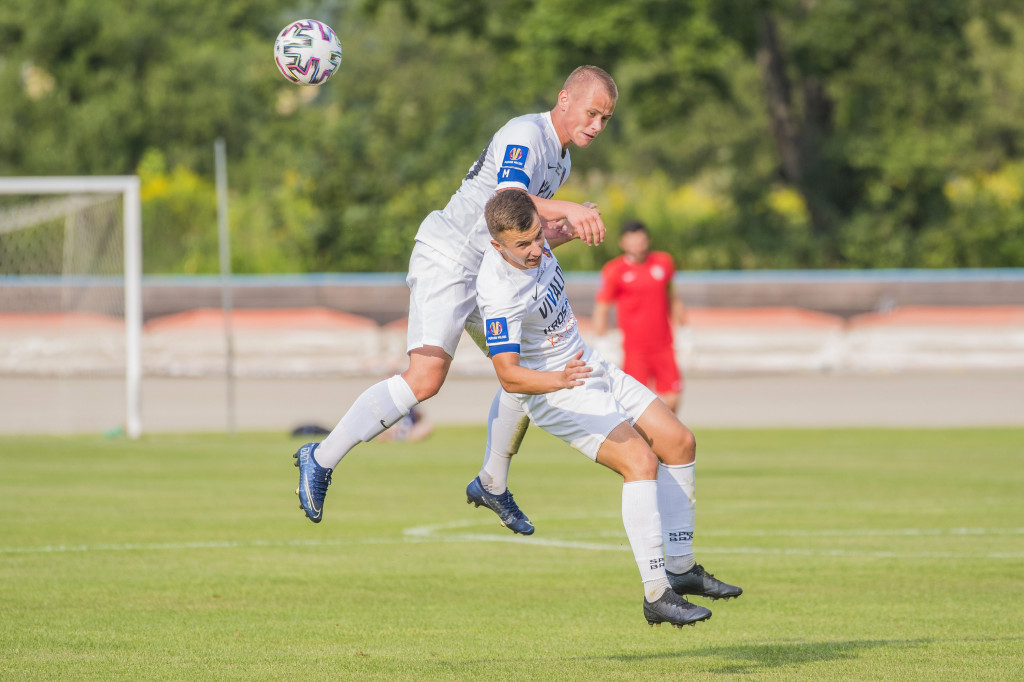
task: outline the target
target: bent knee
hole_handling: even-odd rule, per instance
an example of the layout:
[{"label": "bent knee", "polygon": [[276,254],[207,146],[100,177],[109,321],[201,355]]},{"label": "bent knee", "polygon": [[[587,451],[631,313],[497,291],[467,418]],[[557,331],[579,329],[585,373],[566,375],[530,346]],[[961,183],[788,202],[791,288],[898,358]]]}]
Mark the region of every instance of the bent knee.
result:
[{"label": "bent knee", "polygon": [[642,455],[631,457],[623,467],[622,475],[625,481],[656,480],[658,471],[658,460],[653,452],[649,451]]},{"label": "bent knee", "polygon": [[409,386],[413,393],[417,401],[422,402],[436,395],[439,391],[444,382],[445,375],[440,372],[406,372],[401,376]]},{"label": "bent knee", "polygon": [[694,435],[685,425],[683,428],[684,432],[681,437],[680,450],[691,462],[695,457],[696,449],[696,440]]},{"label": "bent knee", "polygon": [[686,427],[680,424],[679,431],[675,434],[670,442],[672,447],[663,448],[659,449],[659,454],[665,464],[672,465],[684,465],[689,464],[695,461],[696,445],[695,435]]}]

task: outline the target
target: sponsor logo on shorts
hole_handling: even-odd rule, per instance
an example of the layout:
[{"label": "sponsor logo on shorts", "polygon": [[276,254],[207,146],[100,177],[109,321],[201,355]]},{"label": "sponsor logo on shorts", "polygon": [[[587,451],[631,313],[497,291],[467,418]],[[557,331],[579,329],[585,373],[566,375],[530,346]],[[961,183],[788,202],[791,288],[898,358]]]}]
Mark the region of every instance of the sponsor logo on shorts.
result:
[{"label": "sponsor logo on shorts", "polygon": [[506,318],[495,318],[487,319],[485,323],[486,333],[486,343],[490,345],[494,343],[505,342],[509,341],[508,328]]}]

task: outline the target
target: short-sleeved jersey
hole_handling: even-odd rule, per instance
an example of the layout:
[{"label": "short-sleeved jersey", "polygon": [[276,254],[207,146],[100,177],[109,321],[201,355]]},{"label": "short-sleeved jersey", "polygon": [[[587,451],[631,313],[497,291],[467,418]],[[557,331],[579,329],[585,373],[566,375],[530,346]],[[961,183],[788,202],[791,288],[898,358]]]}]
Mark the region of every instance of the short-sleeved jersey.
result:
[{"label": "short-sleeved jersey", "polygon": [[473,272],[478,270],[484,251],[492,249],[484,217],[484,205],[499,189],[518,188],[545,199],[550,198],[565,181],[571,169],[570,154],[563,149],[548,112],[515,117],[497,131],[464,178],[461,185],[444,209],[430,213],[420,225],[416,239],[447,255]]},{"label": "short-sleeved jersey", "polygon": [[486,343],[492,356],[505,352],[519,352],[521,367],[542,371],[561,370],[585,344],[579,334],[577,321],[566,295],[565,280],[557,260],[545,243],[541,264],[536,268],[521,270],[510,265],[495,248],[489,247],[484,255],[477,281],[477,301],[484,323]]},{"label": "short-sleeved jersey", "polygon": [[675,271],[671,256],[663,252],[650,252],[642,263],[632,263],[624,255],[614,258],[601,269],[601,284],[596,297],[599,302],[616,305],[616,318],[623,335],[623,345],[625,349],[639,351],[660,349],[671,345],[673,341],[670,314],[669,286]]}]

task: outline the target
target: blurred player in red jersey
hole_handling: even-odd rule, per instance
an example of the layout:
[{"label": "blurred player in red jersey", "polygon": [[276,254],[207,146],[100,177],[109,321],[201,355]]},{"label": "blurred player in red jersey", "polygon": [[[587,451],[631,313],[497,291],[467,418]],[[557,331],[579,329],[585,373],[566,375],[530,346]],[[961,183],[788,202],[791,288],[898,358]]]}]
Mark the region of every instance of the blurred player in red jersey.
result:
[{"label": "blurred player in red jersey", "polygon": [[685,308],[681,299],[673,295],[672,280],[675,270],[672,258],[668,253],[650,250],[650,239],[645,224],[632,220],[623,226],[619,244],[623,254],[609,261],[602,269],[600,286],[593,311],[593,325],[596,334],[603,335],[607,332],[611,304],[617,307],[617,322],[623,336],[623,370],[645,385],[651,386],[673,413],[679,405],[683,382],[675,357],[672,325],[685,325]]}]

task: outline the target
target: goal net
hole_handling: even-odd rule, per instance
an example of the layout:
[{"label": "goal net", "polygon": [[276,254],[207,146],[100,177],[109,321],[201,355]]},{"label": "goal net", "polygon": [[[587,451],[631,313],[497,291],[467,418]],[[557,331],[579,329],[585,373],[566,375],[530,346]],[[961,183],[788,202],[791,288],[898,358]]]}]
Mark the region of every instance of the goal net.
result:
[{"label": "goal net", "polygon": [[[33,416],[49,419],[52,431],[103,431],[118,426],[133,439],[141,434],[140,399],[141,365],[141,221],[138,177],[132,176],[99,177],[0,177],[0,381],[9,386],[0,399],[13,404],[0,405],[0,421],[17,420],[11,424],[0,423],[0,430],[29,431]],[[124,388],[111,397],[101,381],[68,391],[69,383],[92,380],[115,381]]]}]

